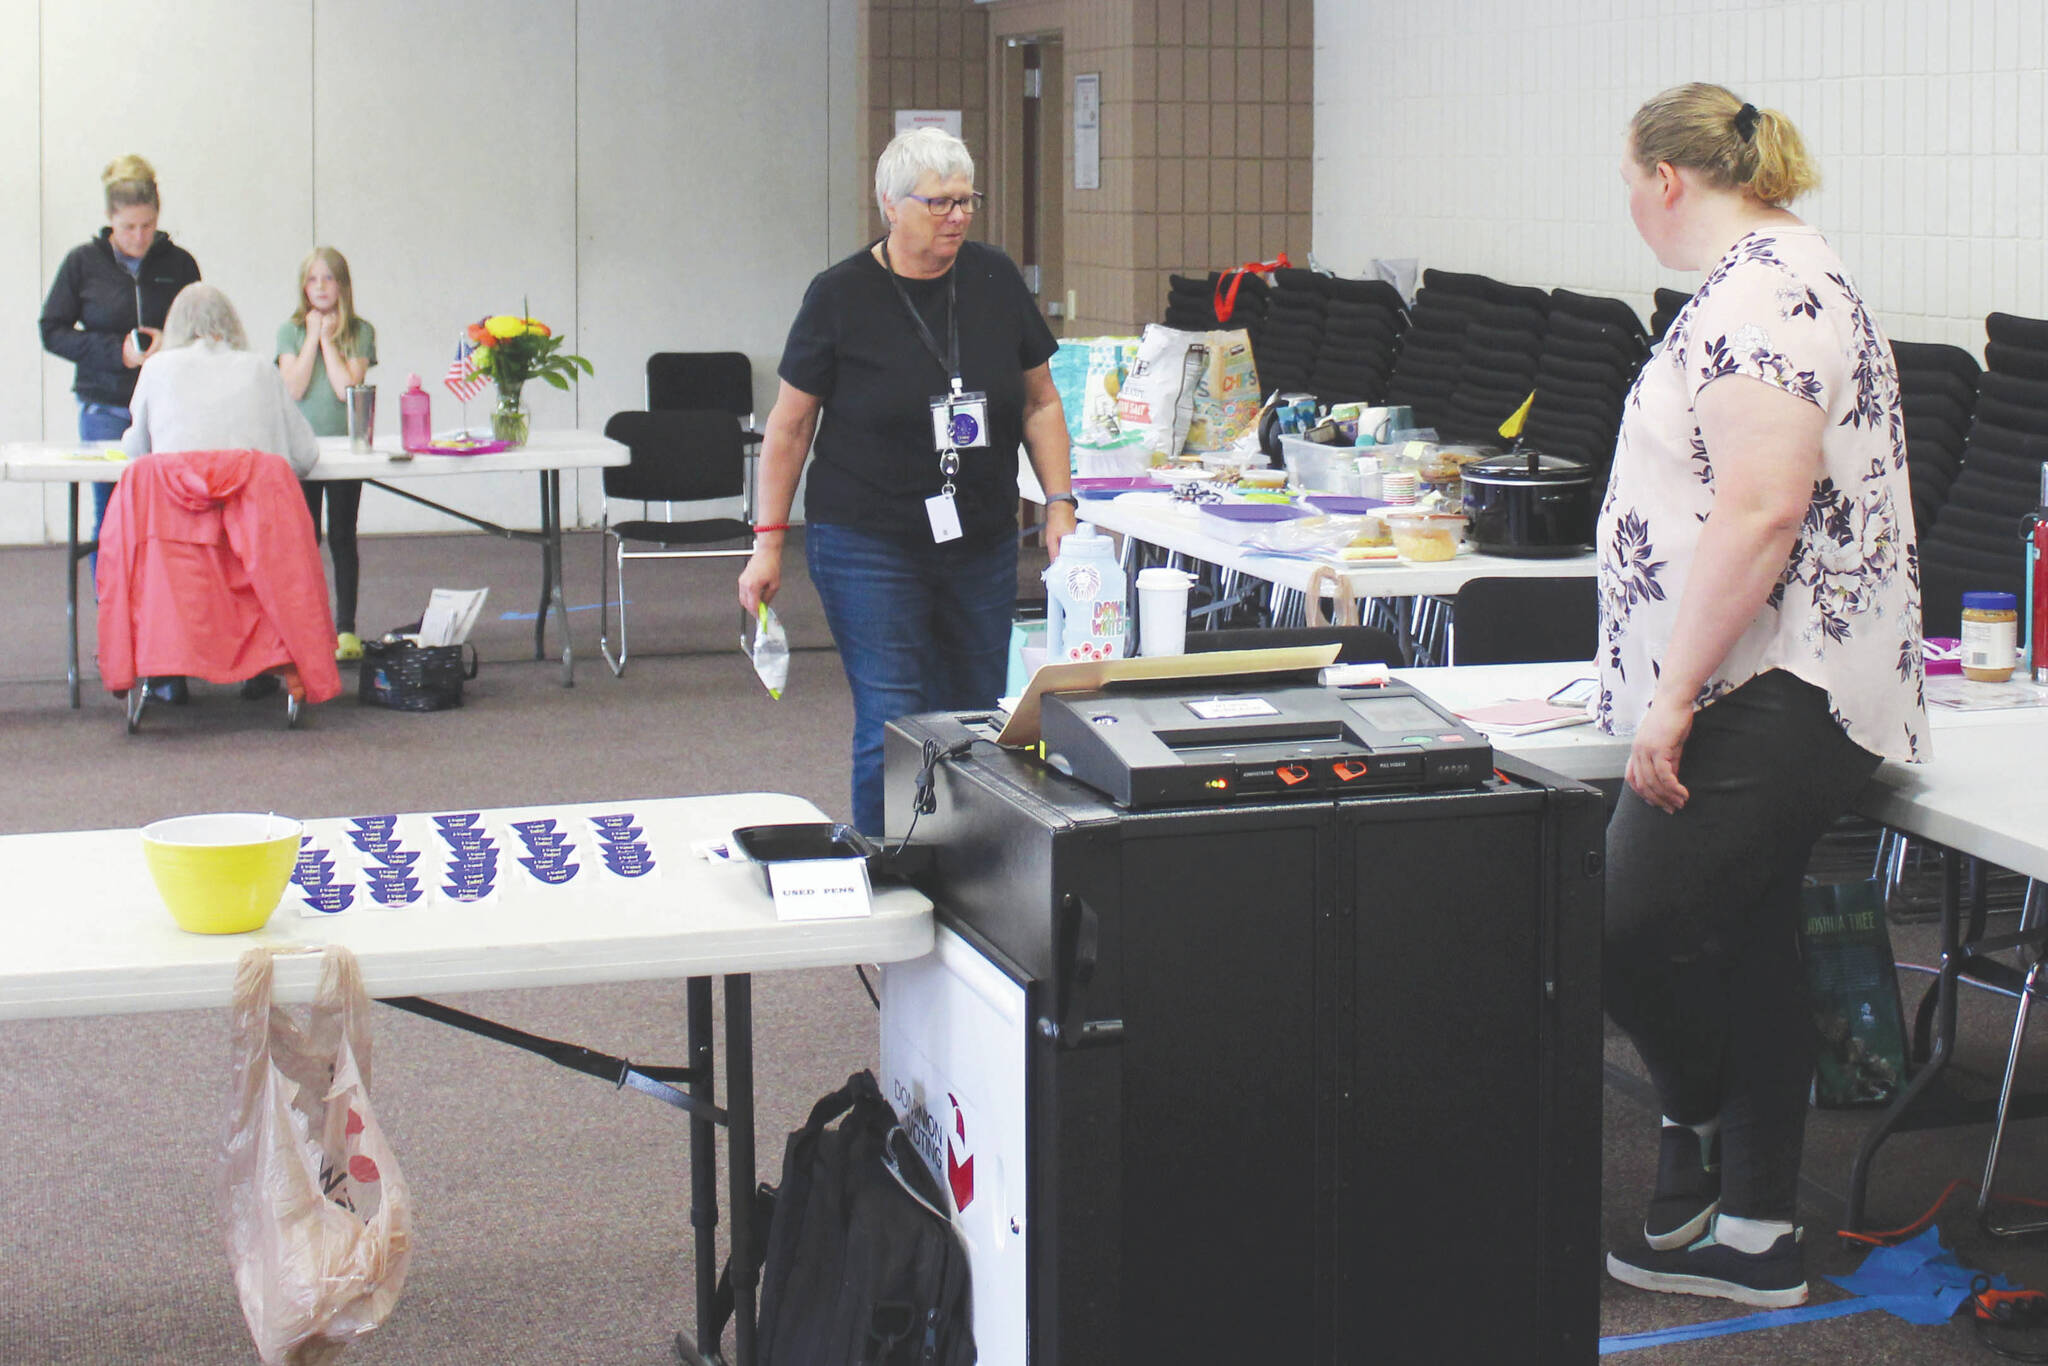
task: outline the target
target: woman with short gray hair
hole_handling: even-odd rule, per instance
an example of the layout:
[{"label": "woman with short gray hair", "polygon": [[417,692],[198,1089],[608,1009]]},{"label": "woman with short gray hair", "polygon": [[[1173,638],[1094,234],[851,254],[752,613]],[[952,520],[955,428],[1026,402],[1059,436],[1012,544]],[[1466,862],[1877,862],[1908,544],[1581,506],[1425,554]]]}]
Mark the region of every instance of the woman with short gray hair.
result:
[{"label": "woman with short gray hair", "polygon": [[762,450],[754,552],[738,581],[739,602],[750,615],[776,595],[794,491],[817,438],[806,494],[804,554],[852,690],[855,712],[852,748],[854,825],[868,835],[884,834],[881,759],[885,723],[918,712],[992,707],[1003,689],[1016,590],[1017,449],[1024,446],[1046,495],[1045,548],[1052,555],[1075,524],[1067,429],[1048,363],[1057,345],[1017,267],[999,249],[965,239],[984,197],[974,189],[974,162],[960,139],[929,127],[897,135],[877,160],[874,185],[887,234],[814,278],[788,336]]},{"label": "woman with short gray hair", "polygon": [[283,455],[302,479],[318,461],[317,443],[308,423],[287,394],[281,376],[268,358],[248,352],[245,331],[235,307],[217,287],[201,282],[186,286],[173,301],[165,322],[162,347],[143,368],[131,404],[133,421],[122,441],[130,457],[154,451],[253,449]]}]

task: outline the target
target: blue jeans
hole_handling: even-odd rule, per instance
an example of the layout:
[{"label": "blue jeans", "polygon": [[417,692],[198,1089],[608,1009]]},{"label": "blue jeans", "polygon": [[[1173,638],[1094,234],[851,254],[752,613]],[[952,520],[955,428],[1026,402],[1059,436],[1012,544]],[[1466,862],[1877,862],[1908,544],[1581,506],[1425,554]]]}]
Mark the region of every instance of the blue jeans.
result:
[{"label": "blue jeans", "polygon": [[[119,440],[131,424],[131,414],[129,408],[79,400],[78,434],[81,441],[102,441]],[[112,482],[97,482],[93,486],[94,512],[89,539],[97,540],[106,509],[116,485]],[[91,568],[96,576],[96,553],[91,559]]]},{"label": "blue jeans", "polygon": [[992,708],[1006,683],[1009,639],[1016,595],[1017,545],[1008,535],[992,546],[920,543],[828,524],[810,523],[805,530],[805,558],[851,689],[855,714],[852,748],[854,826],[871,837],[884,834],[882,754],[884,726],[898,717],[932,711]]}]

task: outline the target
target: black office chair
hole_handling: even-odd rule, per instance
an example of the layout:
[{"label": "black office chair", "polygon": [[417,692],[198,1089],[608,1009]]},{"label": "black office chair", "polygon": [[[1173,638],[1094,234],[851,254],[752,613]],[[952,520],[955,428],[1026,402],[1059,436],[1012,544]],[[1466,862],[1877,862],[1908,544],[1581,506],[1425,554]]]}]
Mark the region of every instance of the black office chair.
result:
[{"label": "black office chair", "polygon": [[1456,665],[1585,660],[1595,656],[1598,636],[1597,585],[1592,577],[1531,577],[1483,576],[1465,582],[1452,600],[1451,662]]},{"label": "black office chair", "polygon": [[657,352],[646,361],[647,406],[650,411],[718,409],[730,412],[742,420],[743,425],[751,426],[755,406],[750,358],[742,352]]},{"label": "black office chair", "polygon": [[1378,628],[1363,626],[1329,626],[1293,628],[1242,628],[1190,631],[1185,638],[1188,653],[1292,647],[1337,643],[1340,647],[1338,663],[1385,663],[1393,667],[1406,667],[1406,655],[1393,635]]},{"label": "black office chair", "polygon": [[[752,552],[752,493],[739,418],[728,411],[700,410],[619,412],[607,424],[604,435],[626,445],[632,454],[629,464],[603,469],[604,504],[601,515],[600,647],[615,676],[622,675],[627,661],[625,566],[630,559],[747,558]],[[675,505],[738,497],[742,500],[744,520],[727,517],[677,517]],[[616,658],[609,643],[609,581],[615,557],[619,581],[620,636]],[[641,503],[642,519],[612,522],[613,499]],[[662,504],[659,520],[654,519],[654,504]],[[629,549],[629,543],[649,548]]]}]

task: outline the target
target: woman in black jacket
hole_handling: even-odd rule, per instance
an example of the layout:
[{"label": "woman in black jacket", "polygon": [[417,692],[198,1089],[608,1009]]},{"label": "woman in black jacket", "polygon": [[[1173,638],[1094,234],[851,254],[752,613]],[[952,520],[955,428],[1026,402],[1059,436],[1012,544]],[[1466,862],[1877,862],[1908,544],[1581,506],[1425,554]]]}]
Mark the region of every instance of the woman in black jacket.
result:
[{"label": "woman in black jacket", "polygon": [[[118,441],[130,424],[129,405],[140,367],[159,347],[163,321],[177,292],[201,277],[195,259],[157,229],[160,200],[153,167],[138,155],[114,159],[103,171],[108,227],[67,255],[46,298],[39,323],[45,349],[74,363],[81,441]],[[94,537],[114,484],[96,483]]]}]

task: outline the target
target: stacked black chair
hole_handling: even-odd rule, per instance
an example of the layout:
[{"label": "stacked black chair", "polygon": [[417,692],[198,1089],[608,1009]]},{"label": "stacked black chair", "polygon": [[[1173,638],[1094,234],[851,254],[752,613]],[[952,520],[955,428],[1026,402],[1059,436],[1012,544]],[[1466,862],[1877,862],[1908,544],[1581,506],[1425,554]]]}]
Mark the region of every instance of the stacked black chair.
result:
[{"label": "stacked black chair", "polygon": [[1536,450],[1576,459],[1602,471],[1610,464],[1626,396],[1648,352],[1649,336],[1632,308],[1619,299],[1560,290],[1552,291],[1548,330],[1534,380],[1535,401],[1523,433],[1524,441]]},{"label": "stacked black chair", "polygon": [[1214,316],[1213,287],[1211,279],[1170,274],[1169,291],[1163,322],[1168,327],[1190,331],[1212,330],[1217,324]]},{"label": "stacked black chair", "polygon": [[1929,531],[1960,469],[1976,403],[1981,368],[1973,356],[1958,346],[1895,341],[1893,349],[1898,370],[1905,424],[1915,526],[1922,537]]},{"label": "stacked black chair", "polygon": [[1659,287],[1654,290],[1650,340],[1652,344],[1661,342],[1678,312],[1691,297],[1690,293]]},{"label": "stacked black chair", "polygon": [[1442,431],[1457,423],[1453,400],[1462,367],[1465,331],[1488,312],[1487,302],[1474,283],[1482,277],[1426,269],[1387,384],[1386,402],[1412,407],[1417,425]]},{"label": "stacked black chair", "polygon": [[1447,440],[1484,443],[1501,441],[1498,429],[1527,401],[1535,385],[1537,367],[1542,354],[1547,323],[1545,312],[1526,303],[1490,303],[1465,331],[1458,380],[1452,392],[1452,413],[1439,432]]},{"label": "stacked black chair", "polygon": [[1976,402],[1959,471],[1930,527],[1920,538],[1924,628],[1928,635],[1958,636],[1961,593],[1988,590],[2024,594],[2024,551],[2020,533],[2022,518],[2039,504],[2042,464],[2048,461],[2048,321],[1995,313],[1986,318],[1988,369],[1979,377]]},{"label": "stacked black chair", "polygon": [[1250,334],[1256,357],[1260,331],[1266,315],[1271,287],[1263,277],[1247,273],[1238,284],[1229,320],[1219,320],[1215,308],[1215,291],[1223,273],[1211,271],[1206,278],[1170,274],[1168,304],[1163,321],[1167,326],[1186,331],[1206,331],[1220,329],[1244,329]]},{"label": "stacked black chair", "polygon": [[1315,278],[1326,300],[1323,339],[1307,388],[1325,403],[1360,402],[1375,405],[1388,401],[1389,380],[1410,315],[1398,291],[1384,280],[1355,280],[1321,276]]},{"label": "stacked black chair", "polygon": [[1326,302],[1315,272],[1293,268],[1276,270],[1254,351],[1260,385],[1263,392],[1311,392],[1311,376],[1324,343]]}]

